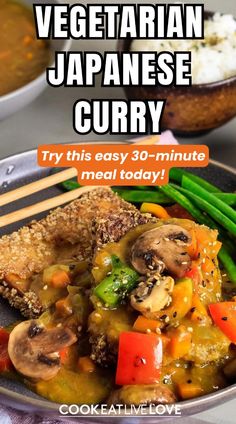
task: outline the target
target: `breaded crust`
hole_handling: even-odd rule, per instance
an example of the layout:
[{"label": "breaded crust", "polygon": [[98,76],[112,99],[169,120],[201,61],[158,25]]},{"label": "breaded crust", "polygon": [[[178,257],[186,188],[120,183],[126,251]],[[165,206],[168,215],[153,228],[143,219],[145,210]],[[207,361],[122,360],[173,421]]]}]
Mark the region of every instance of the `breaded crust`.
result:
[{"label": "breaded crust", "polygon": [[0,294],[9,301],[11,305],[17,308],[27,317],[36,317],[43,311],[39,300],[32,291],[28,290],[24,284],[10,284],[8,276],[13,273],[21,280],[28,280],[48,266],[64,259],[73,258],[79,260],[92,260],[93,253],[96,246],[112,241],[116,241],[121,237],[131,228],[148,220],[132,205],[124,201],[109,189],[100,188],[87,193],[63,208],[57,208],[40,221],[34,221],[15,232],[0,239]]}]

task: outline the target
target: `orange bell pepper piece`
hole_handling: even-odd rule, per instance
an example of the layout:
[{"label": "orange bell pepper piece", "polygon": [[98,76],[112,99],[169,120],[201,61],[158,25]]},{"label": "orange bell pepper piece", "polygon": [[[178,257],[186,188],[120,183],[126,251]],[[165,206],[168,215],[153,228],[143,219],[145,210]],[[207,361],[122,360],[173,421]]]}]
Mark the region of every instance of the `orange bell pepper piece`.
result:
[{"label": "orange bell pepper piece", "polygon": [[191,236],[192,241],[190,245],[187,247],[187,251],[189,255],[192,259],[196,259],[198,254],[198,245],[197,241],[196,232],[194,229],[191,229],[189,232]]},{"label": "orange bell pepper piece", "polygon": [[175,330],[170,333],[170,341],[168,345],[168,349],[170,354],[174,359],[178,359],[184,357],[189,351],[191,347],[192,336],[190,332],[187,331],[185,327],[182,325]]},{"label": "orange bell pepper piece", "polygon": [[181,319],[188,313],[191,307],[192,303],[193,287],[193,281],[189,278],[182,278],[179,282],[175,284],[173,291],[171,295],[172,299],[170,306],[163,310],[156,313],[156,319],[160,319],[161,322],[172,323],[178,322]]},{"label": "orange bell pepper piece", "polygon": [[193,295],[192,302],[192,306],[190,312],[191,312],[190,317],[191,320],[198,323],[201,321],[208,322],[210,325],[212,322],[210,317],[208,314],[207,310],[205,306],[201,301],[198,295],[196,293]]},{"label": "orange bell pepper piece", "polygon": [[217,256],[222,246],[222,243],[221,242],[217,240],[212,247],[212,251],[213,257]]},{"label": "orange bell pepper piece", "polygon": [[170,217],[170,216],[166,210],[165,208],[164,208],[160,205],[152,203],[144,203],[141,205],[140,212],[143,213],[149,213],[161,219],[169,219]]},{"label": "orange bell pepper piece", "polygon": [[204,263],[202,263],[202,270],[205,272],[210,274],[211,272],[215,270],[215,266],[212,260],[208,257],[206,257]]}]

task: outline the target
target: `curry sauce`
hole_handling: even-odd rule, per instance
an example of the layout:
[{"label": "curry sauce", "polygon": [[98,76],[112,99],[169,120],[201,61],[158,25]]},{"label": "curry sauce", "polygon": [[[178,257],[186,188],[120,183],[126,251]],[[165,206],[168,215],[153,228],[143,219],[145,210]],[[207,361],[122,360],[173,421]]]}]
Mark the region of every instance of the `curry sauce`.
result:
[{"label": "curry sauce", "polygon": [[37,40],[33,14],[31,10],[23,4],[17,2],[13,0],[0,0],[0,25],[1,29],[0,34],[0,95],[5,95],[23,86],[37,78],[44,70],[49,63],[50,57],[50,52],[49,43],[43,40]]}]

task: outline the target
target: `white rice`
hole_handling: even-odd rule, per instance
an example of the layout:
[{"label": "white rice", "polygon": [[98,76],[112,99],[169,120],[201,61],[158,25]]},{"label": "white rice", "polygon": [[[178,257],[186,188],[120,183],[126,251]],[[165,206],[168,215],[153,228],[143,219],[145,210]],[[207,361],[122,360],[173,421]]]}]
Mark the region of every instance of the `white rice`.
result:
[{"label": "white rice", "polygon": [[221,15],[217,13],[209,20],[204,21],[205,40],[134,40],[131,45],[131,51],[152,51],[156,52],[167,51],[173,52],[178,51],[191,51],[192,55],[192,84],[201,84],[214,82],[231,77],[236,75],[236,21],[232,15]]}]

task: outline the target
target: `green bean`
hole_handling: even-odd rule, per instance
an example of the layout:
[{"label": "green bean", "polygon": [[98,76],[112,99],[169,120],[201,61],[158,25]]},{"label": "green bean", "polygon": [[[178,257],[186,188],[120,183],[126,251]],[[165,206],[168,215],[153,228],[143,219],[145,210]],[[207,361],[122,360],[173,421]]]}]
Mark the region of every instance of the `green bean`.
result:
[{"label": "green bean", "polygon": [[73,180],[68,180],[63,182],[62,181],[61,186],[68,191],[70,191],[78,188],[81,187],[79,183]]},{"label": "green bean", "polygon": [[221,193],[222,191],[217,187],[210,183],[204,179],[181,168],[172,168],[169,173],[169,175],[170,179],[175,181],[181,184],[183,175],[184,176],[186,176],[193,181],[199,184],[204,188],[210,192],[215,193]]},{"label": "green bean", "polygon": [[236,207],[236,193],[214,193],[215,196],[227,204],[232,207]]},{"label": "green bean", "polygon": [[188,190],[199,197],[206,201],[211,205],[220,211],[227,217],[236,224],[236,211],[224,202],[215,196],[214,194],[210,193],[199,185],[192,181],[187,177],[183,175],[182,182],[182,187]]},{"label": "green bean", "polygon": [[169,204],[173,203],[171,199],[162,193],[154,191],[150,191],[134,190],[128,189],[128,190],[117,188],[113,188],[113,191],[117,193],[121,198],[129,202],[137,203],[148,202],[163,204]]},{"label": "green bean", "polygon": [[[162,193],[153,190],[152,192],[149,188],[149,190],[137,190],[117,188],[115,187],[111,189],[117,193],[120,197],[127,201],[136,203],[149,202],[163,204],[171,204],[171,199],[166,196]],[[69,180],[64,182],[63,181],[62,185],[67,191],[73,190],[81,186],[76,181],[72,180]]]},{"label": "green bean", "polygon": [[[184,193],[186,196],[188,198],[204,212],[209,214],[211,218],[212,218],[221,225],[233,235],[236,236],[236,224],[226,216],[214,206],[207,202],[207,201],[187,190],[182,188],[180,193]],[[186,190],[185,192],[183,191]]]},{"label": "green bean", "polygon": [[232,258],[227,250],[224,246],[222,246],[219,252],[218,256],[229,278],[235,285],[236,283],[236,264],[234,260]]},{"label": "green bean", "polygon": [[168,185],[162,186],[159,187],[160,191],[164,193],[166,195],[171,198],[185,209],[199,222],[209,227],[211,223],[211,219],[210,221],[207,216],[203,215],[201,211],[183,194],[178,191],[173,185],[169,184]]},{"label": "green bean", "polygon": [[133,187],[139,190],[150,190],[150,186],[135,186]]}]

